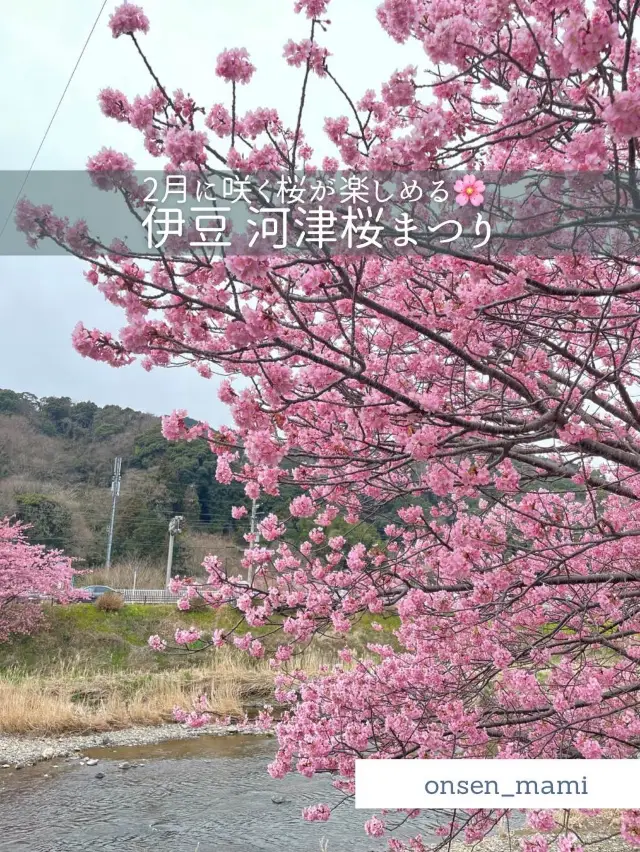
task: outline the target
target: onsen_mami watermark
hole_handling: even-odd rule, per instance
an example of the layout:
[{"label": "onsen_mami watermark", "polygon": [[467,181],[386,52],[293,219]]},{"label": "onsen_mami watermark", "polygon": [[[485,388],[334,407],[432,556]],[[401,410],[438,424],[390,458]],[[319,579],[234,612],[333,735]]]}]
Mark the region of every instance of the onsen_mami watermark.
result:
[{"label": "onsen_mami watermark", "polygon": [[588,795],[587,782],[587,777],[583,776],[580,780],[574,779],[543,780],[525,779],[515,780],[515,792],[508,792],[501,790],[497,780],[479,780],[459,779],[455,781],[449,779],[427,780],[424,785],[425,792],[430,795],[500,795],[504,796],[527,795]]}]

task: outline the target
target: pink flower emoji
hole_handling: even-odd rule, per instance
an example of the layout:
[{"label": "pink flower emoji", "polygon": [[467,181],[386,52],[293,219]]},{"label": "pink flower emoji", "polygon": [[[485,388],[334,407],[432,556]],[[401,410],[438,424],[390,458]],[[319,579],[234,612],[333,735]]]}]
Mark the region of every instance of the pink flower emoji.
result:
[{"label": "pink flower emoji", "polygon": [[461,179],[455,182],[454,188],[457,193],[456,201],[459,205],[464,206],[470,202],[473,206],[479,206],[484,200],[485,184],[480,180],[476,179],[473,174],[467,174]]}]

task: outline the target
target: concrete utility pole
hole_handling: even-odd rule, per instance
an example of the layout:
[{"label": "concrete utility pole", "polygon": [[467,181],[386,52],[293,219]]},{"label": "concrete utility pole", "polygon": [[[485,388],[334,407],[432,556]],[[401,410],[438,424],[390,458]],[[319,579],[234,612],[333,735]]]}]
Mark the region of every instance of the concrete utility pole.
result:
[{"label": "concrete utility pole", "polygon": [[168,591],[171,578],[171,574],[173,558],[175,536],[182,532],[181,525],[184,520],[184,516],[174,516],[169,524],[169,536],[170,534],[165,586]]},{"label": "concrete utility pole", "polygon": [[[259,505],[255,497],[252,501],[251,519],[250,526],[250,532],[252,536],[252,547],[257,547],[260,540],[260,534],[257,528],[257,510]],[[251,565],[248,572],[248,581],[249,585],[253,585],[254,575],[254,567]]]},{"label": "concrete utility pole", "polygon": [[120,494],[122,458],[117,456],[114,461],[114,468],[111,487],[112,495],[112,509],[109,530],[106,563],[105,567],[108,568],[111,566],[111,559],[113,539],[115,519],[117,501]]}]

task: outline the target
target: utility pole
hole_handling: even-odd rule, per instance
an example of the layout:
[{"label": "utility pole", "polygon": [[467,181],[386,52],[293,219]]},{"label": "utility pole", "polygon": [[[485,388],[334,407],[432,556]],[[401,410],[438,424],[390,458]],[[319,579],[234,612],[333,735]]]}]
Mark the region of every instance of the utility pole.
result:
[{"label": "utility pole", "polygon": [[117,501],[120,493],[122,458],[117,456],[114,461],[114,467],[111,486],[112,496],[112,507],[109,531],[106,562],[105,568],[111,567],[111,559],[113,539],[115,519]]},{"label": "utility pole", "polygon": [[171,574],[173,558],[175,536],[182,532],[181,525],[184,520],[184,516],[174,516],[169,524],[169,545],[165,584],[165,589],[168,590],[171,578]]},{"label": "utility pole", "polygon": [[[260,534],[257,528],[257,515],[258,503],[256,498],[252,498],[252,505],[250,526],[251,540],[251,548],[255,547],[259,544]],[[254,575],[254,568],[252,563],[248,572],[248,582],[251,587],[253,585]]]}]

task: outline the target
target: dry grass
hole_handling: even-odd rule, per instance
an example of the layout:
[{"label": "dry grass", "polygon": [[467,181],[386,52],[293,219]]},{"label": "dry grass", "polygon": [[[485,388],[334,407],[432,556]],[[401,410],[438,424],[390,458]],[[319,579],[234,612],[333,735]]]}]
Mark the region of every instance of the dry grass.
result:
[{"label": "dry grass", "polygon": [[[181,544],[185,552],[183,572],[206,583],[206,573],[202,567],[202,563],[207,555],[214,554],[218,556],[229,574],[234,575],[241,572],[241,550],[229,537],[201,532],[187,529],[181,540]],[[87,572],[82,579],[82,585],[106,585],[116,588],[132,588],[135,580],[135,587],[141,589],[161,589],[165,587],[166,565],[165,560],[155,561],[140,559],[129,559],[113,565],[109,569],[99,568]]]},{"label": "dry grass", "polygon": [[202,563],[207,555],[212,554],[218,556],[228,574],[235,575],[242,572],[241,564],[242,556],[242,548],[235,544],[229,536],[218,535],[190,529],[188,525],[182,538],[181,543],[185,553],[186,568],[189,574],[202,579],[206,579],[206,573],[202,567]]},{"label": "dry grass", "polygon": [[[241,717],[247,708],[265,703],[272,697],[274,676],[266,661],[254,661],[233,649],[224,649],[212,656],[208,664],[200,667],[159,673],[138,673],[126,672],[104,675],[88,674],[70,666],[61,668],[55,675],[24,674],[17,670],[10,671],[0,683],[0,733],[11,734],[53,735],[122,729],[135,725],[155,725],[172,720],[172,710],[176,705],[189,710],[194,699],[205,694],[214,715]],[[316,672],[322,660],[317,654],[310,654],[303,660],[298,660],[296,664]]]},{"label": "dry grass", "polygon": [[108,569],[103,568],[88,572],[82,578],[82,585],[105,585],[118,589],[129,589],[133,587],[134,579],[136,588],[141,589],[163,589],[165,584],[165,565],[142,560],[128,560],[112,566]]}]

